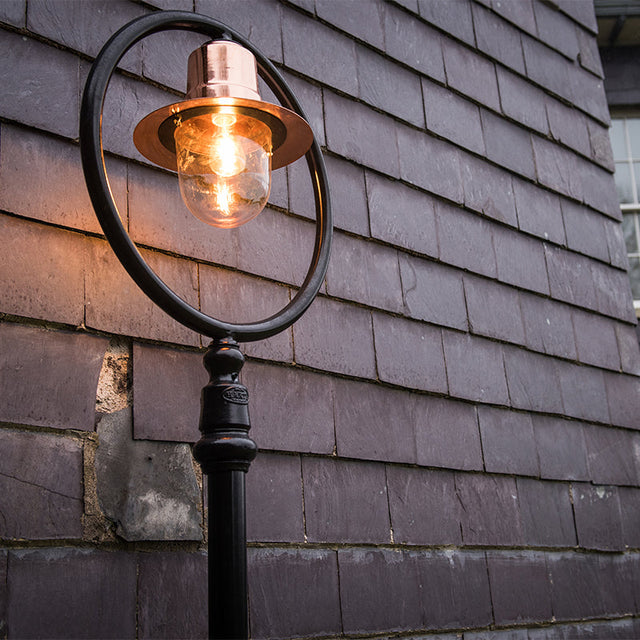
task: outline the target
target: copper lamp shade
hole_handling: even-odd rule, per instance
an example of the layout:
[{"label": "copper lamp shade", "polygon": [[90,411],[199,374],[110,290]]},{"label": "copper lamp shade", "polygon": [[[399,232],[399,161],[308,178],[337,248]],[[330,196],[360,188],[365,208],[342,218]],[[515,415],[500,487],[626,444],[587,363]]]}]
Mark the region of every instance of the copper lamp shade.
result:
[{"label": "copper lamp shade", "polygon": [[313,141],[313,134],[307,122],[291,110],[261,100],[257,85],[257,70],[255,58],[252,53],[237,43],[227,40],[220,40],[206,43],[190,55],[188,63],[187,95],[185,100],[156,110],[140,121],[133,134],[134,143],[139,152],[154,163],[170,170],[177,171],[176,147],[174,136],[176,127],[192,118],[206,114],[226,116],[242,115],[263,122],[271,131],[272,143],[271,169],[278,169],[295,161],[307,152]]}]

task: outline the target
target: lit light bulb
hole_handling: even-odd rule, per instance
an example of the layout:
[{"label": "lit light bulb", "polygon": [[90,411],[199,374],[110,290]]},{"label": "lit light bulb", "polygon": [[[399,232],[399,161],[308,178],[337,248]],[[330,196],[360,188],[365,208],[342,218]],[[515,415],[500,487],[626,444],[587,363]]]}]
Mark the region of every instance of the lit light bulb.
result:
[{"label": "lit light bulb", "polygon": [[219,135],[215,135],[210,148],[211,158],[210,166],[213,171],[220,176],[225,177],[230,177],[238,174],[243,171],[246,165],[246,157],[241,144],[236,141],[229,129],[236,121],[236,116],[229,114],[217,114],[212,117],[212,123],[221,129]]},{"label": "lit light bulb", "polygon": [[263,122],[245,115],[231,113],[200,114],[178,123],[174,132],[180,188],[183,199],[191,212],[201,220],[211,225],[224,228],[237,227],[257,216],[266,204],[270,192],[272,132]]}]

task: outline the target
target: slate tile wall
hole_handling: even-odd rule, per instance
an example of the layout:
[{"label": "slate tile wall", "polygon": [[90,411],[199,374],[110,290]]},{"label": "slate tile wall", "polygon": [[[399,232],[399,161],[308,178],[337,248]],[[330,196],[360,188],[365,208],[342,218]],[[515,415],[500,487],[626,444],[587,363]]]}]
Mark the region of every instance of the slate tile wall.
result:
[{"label": "slate tile wall", "polygon": [[[207,340],[172,321],[143,297],[116,261],[101,234],[84,187],[77,140],[79,102],[91,61],[108,36],[133,17],[164,9],[194,10],[228,22],[266,52],[289,80],[324,148],[335,214],[334,255],[318,300],[293,328],[266,341],[245,345],[244,381],[251,393],[252,434],[262,451],[247,476],[250,614],[252,638],[339,637],[483,639],[626,638],[640,636],[640,359],[607,132],[608,119],[591,0],[365,0],[124,0],[88,3],[81,0],[5,0],[0,3],[0,290],[0,637],[205,638],[205,542],[167,529],[166,506],[188,513],[185,531],[201,531],[207,518],[190,496],[203,479],[195,468],[171,469],[162,461],[184,459],[184,444],[197,441],[198,395],[207,378],[200,361]],[[302,281],[313,246],[313,199],[307,169],[299,163],[275,174],[269,208],[248,226],[228,233],[205,227],[190,215],[178,196],[176,177],[152,167],[132,148],[131,131],[139,118],[184,90],[186,58],[202,37],[177,32],[148,38],[128,52],[110,87],[103,118],[110,185],[124,224],[152,267],[189,303],[226,320],[258,320],[286,304]],[[137,466],[103,463],[116,426]],[[149,539],[124,540],[121,533],[150,530]],[[168,489],[183,481],[185,497]],[[154,532],[140,505],[158,525]]]}]

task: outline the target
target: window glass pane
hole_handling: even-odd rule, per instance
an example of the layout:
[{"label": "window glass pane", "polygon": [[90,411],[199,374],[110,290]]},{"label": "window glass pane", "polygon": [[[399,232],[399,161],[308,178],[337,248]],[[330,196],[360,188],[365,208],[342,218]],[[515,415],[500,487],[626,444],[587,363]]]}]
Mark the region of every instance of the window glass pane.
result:
[{"label": "window glass pane", "polygon": [[640,160],[640,118],[627,118],[628,133],[630,141],[631,153],[632,158]]},{"label": "window glass pane", "polygon": [[631,285],[633,297],[636,300],[640,300],[640,258],[629,258],[629,274],[631,281]]},{"label": "window glass pane", "polygon": [[634,166],[634,170],[636,187],[636,198],[635,202],[640,202],[640,162],[635,162],[633,166]]},{"label": "window glass pane", "polygon": [[616,160],[622,160],[628,157],[627,152],[624,131],[624,120],[620,119],[613,119],[610,131],[610,136],[614,158]]},{"label": "window glass pane", "polygon": [[637,214],[633,213],[624,213],[622,222],[623,228],[623,232],[627,249],[627,253],[638,253],[638,245],[635,224],[635,219]]},{"label": "window glass pane", "polygon": [[619,200],[620,204],[629,204],[634,202],[629,165],[626,163],[616,163],[614,176]]}]

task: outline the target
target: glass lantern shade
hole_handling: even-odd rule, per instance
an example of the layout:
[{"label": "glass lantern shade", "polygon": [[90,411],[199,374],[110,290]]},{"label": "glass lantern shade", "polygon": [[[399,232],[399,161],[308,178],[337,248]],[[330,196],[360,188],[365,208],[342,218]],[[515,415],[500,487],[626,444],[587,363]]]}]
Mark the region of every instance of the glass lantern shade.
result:
[{"label": "glass lantern shade", "polygon": [[232,228],[242,225],[257,216],[266,204],[270,193],[272,140],[271,129],[265,124],[247,115],[228,113],[199,115],[179,123],[174,132],[180,189],[183,200],[191,213],[204,222],[216,227]]}]

